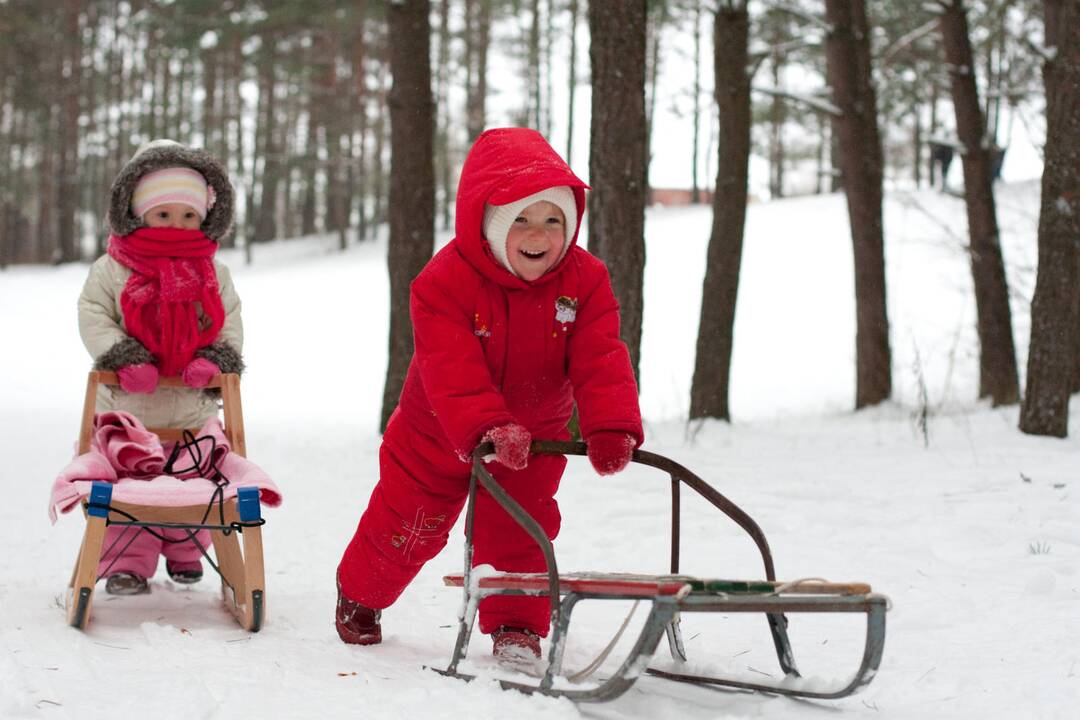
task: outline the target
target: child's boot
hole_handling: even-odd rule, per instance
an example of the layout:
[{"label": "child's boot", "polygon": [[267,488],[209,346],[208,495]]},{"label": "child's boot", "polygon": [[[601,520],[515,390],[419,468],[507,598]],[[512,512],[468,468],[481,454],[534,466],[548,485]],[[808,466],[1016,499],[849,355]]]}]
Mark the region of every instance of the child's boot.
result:
[{"label": "child's boot", "polygon": [[346,597],[338,584],[338,593],[335,617],[335,626],[342,641],[349,644],[368,645],[377,644],[381,642],[380,610],[368,608]]},{"label": "child's boot", "polygon": [[171,579],[175,582],[181,584],[191,584],[199,582],[203,576],[203,569],[200,561],[188,562],[176,562],[166,561],[166,568]]},{"label": "child's boot", "polygon": [[108,577],[106,583],[106,593],[114,595],[134,595],[146,593],[149,591],[147,579],[132,572],[119,571],[113,574]]},{"label": "child's boot", "polygon": [[493,647],[493,654],[499,661],[517,665],[531,665],[541,658],[540,636],[529,629],[506,626],[502,626],[492,633]]}]

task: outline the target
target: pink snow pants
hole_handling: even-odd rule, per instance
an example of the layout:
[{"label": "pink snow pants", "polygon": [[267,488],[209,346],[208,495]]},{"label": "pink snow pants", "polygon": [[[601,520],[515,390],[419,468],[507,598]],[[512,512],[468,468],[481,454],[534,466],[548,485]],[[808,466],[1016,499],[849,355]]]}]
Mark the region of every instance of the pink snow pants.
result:
[{"label": "pink snow pants", "polygon": [[[162,541],[145,530],[138,532],[139,528],[123,526],[109,526],[106,530],[98,572],[99,578],[121,572],[130,572],[148,579],[155,574],[159,555],[164,555],[168,563],[186,570],[200,564],[202,553],[189,539],[186,530],[153,528],[168,539],[186,540],[178,543]],[[203,547],[209,550],[212,541],[209,530],[196,531],[196,538]],[[131,539],[137,531],[138,535]]]},{"label": "pink snow pants", "polygon": [[[345,596],[371,609],[390,607],[425,564],[446,545],[449,533],[466,502],[471,465],[462,461],[442,442],[415,430],[398,413],[391,418],[380,449],[380,479],[339,566],[338,579]],[[510,572],[544,572],[546,567],[540,548],[481,487],[477,500],[474,522],[474,565],[489,564],[498,570]],[[567,461],[563,456],[532,456],[523,471],[511,471],[496,463],[486,466],[503,487],[539,522],[550,540],[559,532],[561,517],[554,497]],[[546,637],[551,616],[548,597],[496,596],[484,599],[479,606],[480,631],[489,634],[503,625],[526,628]]]}]

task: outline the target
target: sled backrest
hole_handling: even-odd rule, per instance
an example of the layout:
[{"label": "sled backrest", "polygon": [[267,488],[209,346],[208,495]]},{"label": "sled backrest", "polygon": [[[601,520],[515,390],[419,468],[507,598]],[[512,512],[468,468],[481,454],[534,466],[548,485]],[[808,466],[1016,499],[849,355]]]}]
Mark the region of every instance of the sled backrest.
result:
[{"label": "sled backrest", "polygon": [[[223,421],[224,431],[233,452],[246,457],[246,445],[239,386],[239,375],[232,373],[215,375],[206,386],[207,389],[220,389],[223,403]],[[95,413],[98,389],[98,385],[119,386],[119,380],[116,372],[100,371],[91,371],[88,375],[78,446],[78,454],[89,452]],[[158,435],[163,442],[181,441],[185,429],[197,434],[199,428],[147,428]],[[185,387],[180,377],[164,377],[158,381],[158,387]]]}]

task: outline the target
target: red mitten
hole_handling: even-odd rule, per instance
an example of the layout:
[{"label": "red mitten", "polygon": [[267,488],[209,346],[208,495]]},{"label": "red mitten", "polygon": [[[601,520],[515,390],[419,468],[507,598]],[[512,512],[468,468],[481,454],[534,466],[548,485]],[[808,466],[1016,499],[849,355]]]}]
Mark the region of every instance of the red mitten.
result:
[{"label": "red mitten", "polygon": [[150,394],[154,392],[159,378],[159,373],[156,367],[149,363],[140,363],[120,368],[117,372],[122,390],[132,393]]},{"label": "red mitten", "polygon": [[220,369],[216,364],[209,360],[201,357],[197,357],[190,361],[181,373],[181,379],[186,386],[193,388],[202,388],[206,386],[213,377],[220,373]]},{"label": "red mitten", "polygon": [[520,470],[525,468],[527,464],[530,450],[531,436],[528,430],[520,424],[511,423],[506,425],[496,427],[491,429],[482,437],[482,441],[491,441],[494,445],[496,460],[507,468],[514,470]]},{"label": "red mitten", "polygon": [[594,469],[601,475],[610,475],[622,471],[631,461],[636,442],[634,437],[625,433],[616,431],[597,431],[587,441],[587,455]]}]

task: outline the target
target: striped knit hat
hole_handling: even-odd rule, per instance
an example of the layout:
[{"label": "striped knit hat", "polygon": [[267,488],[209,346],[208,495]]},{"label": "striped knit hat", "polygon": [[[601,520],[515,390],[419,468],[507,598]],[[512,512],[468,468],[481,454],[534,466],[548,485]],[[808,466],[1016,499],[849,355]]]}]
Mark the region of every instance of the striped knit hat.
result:
[{"label": "striped knit hat", "polygon": [[194,209],[201,219],[205,219],[208,211],[214,205],[215,193],[201,173],[189,167],[168,167],[145,174],[138,181],[132,194],[131,205],[133,215],[137,218],[142,218],[149,210],[162,204],[177,203],[187,205]]}]

